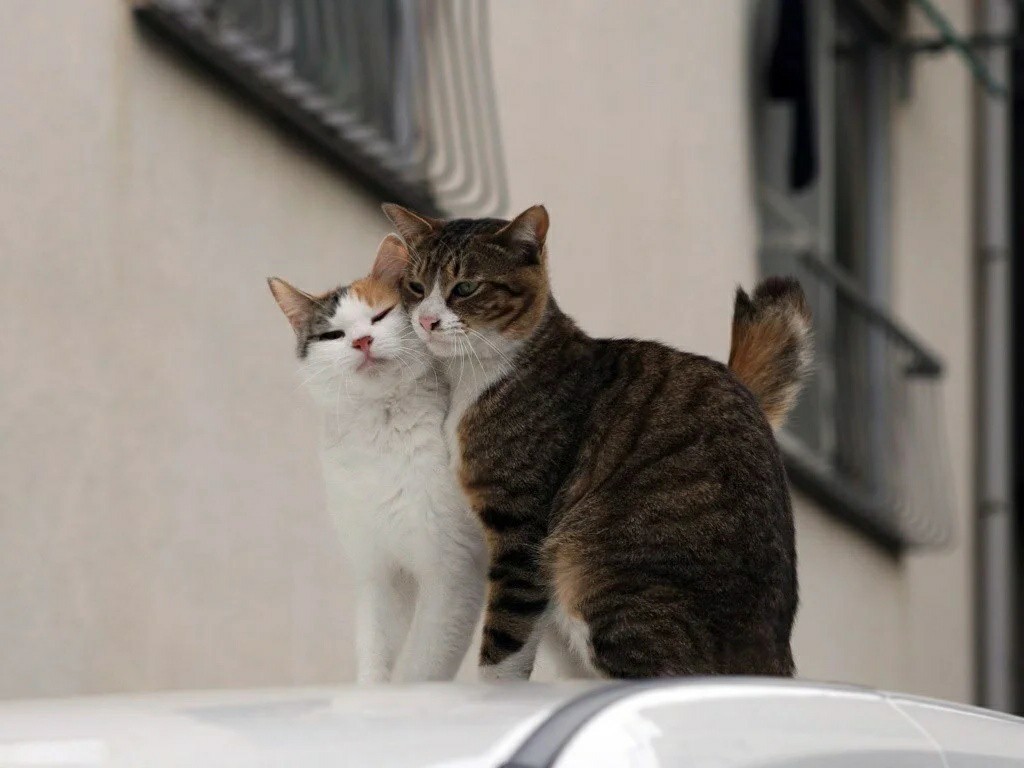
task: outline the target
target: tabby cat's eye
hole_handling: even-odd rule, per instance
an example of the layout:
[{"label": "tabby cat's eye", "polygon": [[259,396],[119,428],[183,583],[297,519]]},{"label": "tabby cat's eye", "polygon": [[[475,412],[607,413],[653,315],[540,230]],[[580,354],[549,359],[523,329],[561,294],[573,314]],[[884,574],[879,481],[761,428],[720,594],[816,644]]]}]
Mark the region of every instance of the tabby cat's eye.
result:
[{"label": "tabby cat's eye", "polygon": [[395,305],[393,305],[382,311],[376,315],[371,319],[371,323],[375,324],[376,323],[383,319],[393,310]]},{"label": "tabby cat's eye", "polygon": [[344,337],[344,331],[340,330],[333,330],[315,335],[315,339],[320,340],[336,340]]},{"label": "tabby cat's eye", "polygon": [[419,282],[415,281],[408,281],[407,286],[412,293],[416,295],[421,297],[425,295],[425,290],[423,284]]},{"label": "tabby cat's eye", "polygon": [[479,287],[479,283],[471,281],[463,281],[456,283],[452,290],[453,295],[460,298],[465,298],[476,292]]}]

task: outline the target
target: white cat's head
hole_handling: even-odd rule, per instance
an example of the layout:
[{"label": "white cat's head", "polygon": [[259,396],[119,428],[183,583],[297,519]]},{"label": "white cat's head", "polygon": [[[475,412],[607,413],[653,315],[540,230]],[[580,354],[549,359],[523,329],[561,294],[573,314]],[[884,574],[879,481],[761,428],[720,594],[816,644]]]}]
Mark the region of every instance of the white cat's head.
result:
[{"label": "white cat's head", "polygon": [[371,275],[349,285],[316,295],[307,293],[278,278],[268,279],[271,291],[295,332],[301,374],[304,382],[321,404],[328,407],[353,400],[385,396],[405,384],[420,378],[430,366],[430,360],[423,345],[411,328],[408,316],[401,305],[398,285],[404,266],[405,251],[397,237],[391,235],[382,242]]}]

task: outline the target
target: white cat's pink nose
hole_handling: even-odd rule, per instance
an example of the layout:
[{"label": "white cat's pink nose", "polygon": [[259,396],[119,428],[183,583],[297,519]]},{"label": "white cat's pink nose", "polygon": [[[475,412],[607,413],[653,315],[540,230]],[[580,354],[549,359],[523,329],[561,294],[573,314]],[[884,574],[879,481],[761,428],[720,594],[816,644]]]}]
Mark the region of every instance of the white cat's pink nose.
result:
[{"label": "white cat's pink nose", "polygon": [[438,317],[431,315],[421,315],[419,318],[419,323],[424,330],[428,332],[436,330],[440,323],[440,321]]}]

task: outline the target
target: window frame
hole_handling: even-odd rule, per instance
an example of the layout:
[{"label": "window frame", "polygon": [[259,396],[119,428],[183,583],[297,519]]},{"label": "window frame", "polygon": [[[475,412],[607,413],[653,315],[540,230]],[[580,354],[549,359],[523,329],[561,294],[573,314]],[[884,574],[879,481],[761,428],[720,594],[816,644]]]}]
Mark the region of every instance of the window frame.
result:
[{"label": "window frame", "polygon": [[[766,163],[760,158],[757,167],[759,209],[760,267],[763,273],[777,272],[783,257],[862,312],[874,326],[864,335],[869,384],[863,410],[872,416],[866,428],[870,457],[877,457],[867,471],[875,481],[884,476],[885,462],[893,456],[888,438],[894,405],[888,397],[881,346],[893,338],[916,354],[921,375],[939,377],[943,364],[890,315],[892,259],[892,130],[899,70],[898,40],[904,3],[881,0],[835,0],[807,3],[818,171],[813,188],[813,204],[798,200],[785,188],[766,183]],[[799,406],[805,416],[813,412],[816,446],[785,427],[777,435],[793,484],[831,512],[895,555],[909,543],[900,535],[894,509],[886,522],[880,493],[873,494],[844,476],[829,459],[842,438],[837,432],[841,416],[836,414],[838,367],[833,344],[836,337],[837,305],[831,304],[830,312],[815,312],[815,331],[818,336],[816,375]],[[866,175],[863,224],[863,270],[859,280],[836,263],[837,160],[835,156],[837,49],[840,12],[872,39],[864,54],[867,92],[864,136]],[[756,124],[756,152],[764,152],[772,137]],[[759,93],[754,113],[763,120],[769,103],[765,94]],[[755,56],[755,77],[764,78],[766,59]],[[783,236],[767,220],[785,221]]]}]

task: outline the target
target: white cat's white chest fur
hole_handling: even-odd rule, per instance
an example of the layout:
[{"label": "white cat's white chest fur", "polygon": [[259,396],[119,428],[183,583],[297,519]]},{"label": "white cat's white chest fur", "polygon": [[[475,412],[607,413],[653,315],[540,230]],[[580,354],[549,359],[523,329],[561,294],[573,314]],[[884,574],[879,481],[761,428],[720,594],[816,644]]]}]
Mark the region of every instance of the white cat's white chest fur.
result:
[{"label": "white cat's white chest fur", "polygon": [[337,399],[323,411],[323,445],[321,454],[329,512],[356,578],[357,602],[356,631],[358,678],[359,682],[452,680],[469,644],[482,605],[486,559],[482,530],[466,503],[449,464],[449,453],[443,429],[449,395],[444,380],[430,371],[420,379],[392,389],[388,395]]},{"label": "white cat's white chest fur", "polygon": [[338,413],[326,415],[322,459],[330,513],[352,560],[362,560],[368,556],[389,558],[421,578],[427,575],[438,555],[437,548],[449,545],[472,546],[472,522],[448,467],[448,451],[441,428],[448,403],[444,391],[420,389],[387,399],[356,403]]}]

